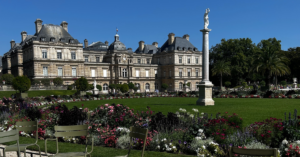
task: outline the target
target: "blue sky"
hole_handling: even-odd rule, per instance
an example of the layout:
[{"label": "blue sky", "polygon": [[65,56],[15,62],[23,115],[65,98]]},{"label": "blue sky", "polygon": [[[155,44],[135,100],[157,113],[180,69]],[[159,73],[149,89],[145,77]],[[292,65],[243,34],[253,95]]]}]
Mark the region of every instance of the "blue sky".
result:
[{"label": "blue sky", "polygon": [[30,34],[35,34],[35,28],[34,21],[38,18],[42,19],[44,24],[54,24],[58,25],[63,21],[69,22],[69,33],[83,44],[83,39],[88,39],[89,43],[97,41],[103,41],[113,42],[117,26],[119,30],[120,39],[126,46],[135,50],[138,46],[138,42],[142,40],[147,44],[152,44],[155,40],[161,46],[168,39],[167,35],[172,32],[177,36],[181,37],[185,34],[189,34],[191,43],[199,49],[202,50],[202,33],[198,30],[203,29],[204,22],[203,17],[206,8],[210,8],[209,18],[210,20],[209,28],[213,30],[210,33],[210,47],[219,43],[221,39],[246,38],[251,38],[254,43],[259,43],[262,39],[275,38],[282,41],[282,49],[286,50],[291,47],[295,47],[300,46],[300,27],[299,12],[300,0],[294,0],[211,0],[125,0],[98,0],[92,1],[86,0],[82,1],[76,0],[53,0],[49,1],[41,0],[0,0],[0,16],[1,20],[0,31],[0,55],[2,55],[10,49],[10,40],[14,39],[17,43],[21,41],[21,31],[26,31]]}]

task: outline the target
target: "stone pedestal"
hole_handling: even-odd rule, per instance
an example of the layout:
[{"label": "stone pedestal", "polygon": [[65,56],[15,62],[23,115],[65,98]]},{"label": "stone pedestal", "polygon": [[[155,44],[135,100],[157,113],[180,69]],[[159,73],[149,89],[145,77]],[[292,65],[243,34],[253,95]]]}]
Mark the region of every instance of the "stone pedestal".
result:
[{"label": "stone pedestal", "polygon": [[93,95],[98,95],[99,94],[99,90],[97,89],[93,89]]},{"label": "stone pedestal", "polygon": [[214,105],[214,100],[212,98],[212,88],[214,85],[210,82],[200,82],[198,86],[199,92],[199,97],[196,103],[197,105],[204,106],[209,106]]}]

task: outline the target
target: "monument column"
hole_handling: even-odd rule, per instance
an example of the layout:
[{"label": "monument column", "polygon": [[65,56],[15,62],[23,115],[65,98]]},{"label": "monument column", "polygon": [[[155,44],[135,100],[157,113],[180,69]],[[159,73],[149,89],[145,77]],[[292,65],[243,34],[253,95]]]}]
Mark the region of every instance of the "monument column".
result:
[{"label": "monument column", "polygon": [[209,32],[212,30],[207,28],[207,27],[209,23],[208,18],[208,13],[211,11],[208,9],[206,9],[206,13],[204,15],[204,20],[205,24],[204,25],[204,29],[200,30],[203,34],[203,39],[202,58],[202,82],[200,82],[198,86],[199,88],[199,97],[196,103],[198,105],[205,106],[214,105],[214,101],[212,98],[212,89],[213,85],[209,80]]}]

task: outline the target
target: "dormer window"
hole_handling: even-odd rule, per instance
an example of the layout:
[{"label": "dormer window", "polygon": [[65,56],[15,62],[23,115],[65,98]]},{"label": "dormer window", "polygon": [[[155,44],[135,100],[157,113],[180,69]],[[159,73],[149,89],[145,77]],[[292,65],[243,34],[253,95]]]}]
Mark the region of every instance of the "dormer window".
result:
[{"label": "dormer window", "polygon": [[65,39],[63,38],[60,39],[61,42],[65,42]]},{"label": "dormer window", "polygon": [[197,48],[194,48],[194,51],[197,51]]},{"label": "dormer window", "polygon": [[42,42],[46,41],[46,38],[45,37],[41,37],[40,40],[40,41],[44,41]]},{"label": "dormer window", "polygon": [[181,46],[180,48],[178,45],[177,50],[181,50]]},{"label": "dormer window", "polygon": [[50,38],[51,43],[52,42],[55,42],[55,38]]},{"label": "dormer window", "polygon": [[185,51],[186,49],[187,48],[183,47],[182,50]]},{"label": "dormer window", "polygon": [[70,39],[69,43],[70,41],[70,43],[74,43],[74,39]]},{"label": "dormer window", "polygon": [[189,50],[191,50],[190,46],[188,49]]}]

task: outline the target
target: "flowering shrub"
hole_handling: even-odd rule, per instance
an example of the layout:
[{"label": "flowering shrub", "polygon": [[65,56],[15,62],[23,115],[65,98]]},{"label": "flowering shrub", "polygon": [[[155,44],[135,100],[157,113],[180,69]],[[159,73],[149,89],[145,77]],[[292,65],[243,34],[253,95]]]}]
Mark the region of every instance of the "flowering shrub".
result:
[{"label": "flowering shrub", "polygon": [[282,141],[279,151],[280,149],[280,153],[282,157],[289,157],[296,156],[294,155],[300,156],[300,149],[299,151],[300,144],[300,140],[294,141],[295,142],[290,142],[285,139]]}]

